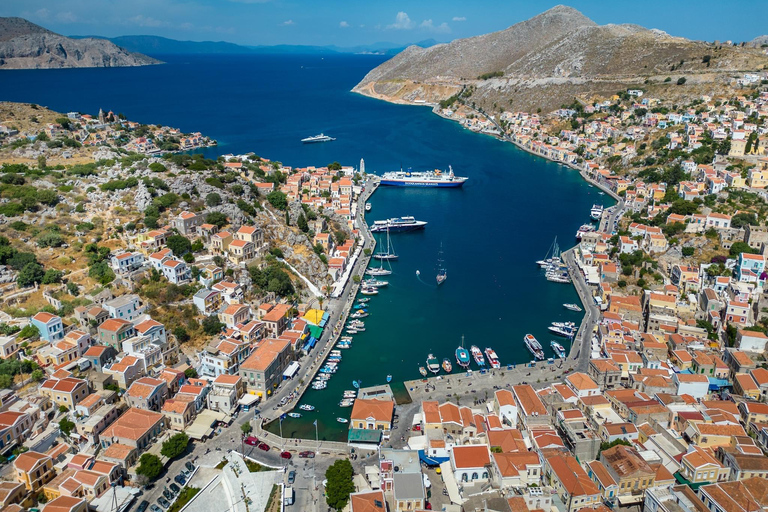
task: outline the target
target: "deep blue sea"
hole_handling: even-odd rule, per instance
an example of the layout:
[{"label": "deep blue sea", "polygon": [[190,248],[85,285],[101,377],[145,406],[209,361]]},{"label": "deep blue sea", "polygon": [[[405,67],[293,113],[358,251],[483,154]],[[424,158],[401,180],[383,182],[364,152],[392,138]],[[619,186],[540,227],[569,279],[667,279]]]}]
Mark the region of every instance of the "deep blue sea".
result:
[{"label": "deep blue sea", "polygon": [[[208,155],[251,152],[293,166],[324,165],[334,161],[356,166],[364,157],[367,171],[379,173],[405,166],[418,170],[452,167],[457,174],[471,178],[462,189],[431,190],[380,188],[373,197],[369,221],[410,214],[429,223],[423,232],[393,235],[392,239],[400,260],[394,263],[389,287],[371,300],[371,316],[365,319],[367,332],[359,334],[326,391],[310,391],[303,402],[315,405],[319,411],[283,423],[284,434],[314,436],[313,417],[319,420],[322,438],[342,437],[346,427],[334,421],[350,411],[336,407],[344,389],[351,389],[352,380],[361,379],[363,386],[383,383],[388,373],[397,381],[415,378],[428,353],[452,359],[463,334],[467,346],[494,347],[503,365],[530,361],[522,337],[530,331],[541,341],[550,356],[548,324],[557,320],[580,320],[580,315],[565,310],[561,304],[579,300],[572,286],[547,282],[534,262],[544,256],[556,235],[563,249],[573,244],[577,227],[588,220],[592,203],[612,204],[612,200],[584,182],[575,171],[528,154],[491,137],[470,132],[431,113],[428,107],[394,105],[348,92],[370,70],[385,59],[378,56],[158,56],[168,64],[135,68],[13,71],[0,72],[0,100],[32,102],[63,112],[74,111],[96,114],[100,108],[124,113],[131,120],[175,126],[185,131],[199,131],[219,140],[219,147],[207,150]],[[435,285],[436,259],[441,242],[449,279],[439,288]],[[322,132],[337,138],[335,142],[302,146],[299,139]]]}]

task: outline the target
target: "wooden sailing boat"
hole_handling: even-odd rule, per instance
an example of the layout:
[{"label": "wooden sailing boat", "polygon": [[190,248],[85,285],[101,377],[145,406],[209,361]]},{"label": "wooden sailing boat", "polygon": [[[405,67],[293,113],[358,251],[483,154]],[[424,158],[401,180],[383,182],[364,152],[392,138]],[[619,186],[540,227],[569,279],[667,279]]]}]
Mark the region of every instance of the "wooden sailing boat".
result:
[{"label": "wooden sailing boat", "polygon": [[380,252],[373,255],[373,258],[381,260],[394,260],[398,259],[398,255],[394,251],[391,241],[390,235],[389,228],[387,228],[387,245],[386,252]]},{"label": "wooden sailing boat", "polygon": [[438,269],[437,273],[436,280],[438,286],[442,284],[447,278],[447,273],[444,264],[442,247],[442,243],[441,241],[440,249],[438,255]]}]

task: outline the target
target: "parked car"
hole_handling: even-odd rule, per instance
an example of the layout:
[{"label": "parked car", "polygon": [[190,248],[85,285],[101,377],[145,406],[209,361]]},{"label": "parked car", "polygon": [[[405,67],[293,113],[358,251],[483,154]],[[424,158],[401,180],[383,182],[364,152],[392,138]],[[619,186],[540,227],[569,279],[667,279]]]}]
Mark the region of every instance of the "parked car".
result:
[{"label": "parked car", "polygon": [[296,472],[292,470],[288,473],[288,484],[290,485],[294,484],[296,475]]},{"label": "parked car", "polygon": [[185,477],[181,474],[180,474],[173,478],[180,486],[185,486],[183,485],[187,482],[186,481]]},{"label": "parked car", "polygon": [[192,462],[187,461],[185,464],[186,469],[190,472],[193,472],[195,469],[194,463],[193,465]]},{"label": "parked car", "polygon": [[146,500],[142,500],[144,501],[141,501],[136,510],[136,512],[144,512],[149,506],[149,502]]},{"label": "parked car", "polygon": [[180,491],[181,490],[179,486],[174,483],[171,483],[169,487],[169,488],[174,494],[178,494]]},{"label": "parked car", "polygon": [[258,446],[259,442],[259,441],[256,437],[252,436],[248,436],[244,441],[245,444],[253,446]]},{"label": "parked car", "polygon": [[270,449],[269,445],[263,442],[261,442],[258,446],[258,448],[264,451],[269,451]]},{"label": "parked car", "polygon": [[314,458],[315,456],[315,452],[311,451],[303,451],[298,454],[300,458]]},{"label": "parked car", "polygon": [[280,453],[280,457],[284,459],[291,459],[292,456],[290,452],[286,451],[284,451]]},{"label": "parked car", "polygon": [[168,500],[172,500],[174,496],[174,494],[168,489],[164,489],[162,493],[163,497]]},{"label": "parked car", "polygon": [[152,504],[150,507],[150,511],[153,512],[162,512],[162,509],[158,506],[156,504]]},{"label": "parked car", "polygon": [[170,507],[170,503],[163,497],[159,497],[157,501],[159,504],[163,509],[167,509]]}]

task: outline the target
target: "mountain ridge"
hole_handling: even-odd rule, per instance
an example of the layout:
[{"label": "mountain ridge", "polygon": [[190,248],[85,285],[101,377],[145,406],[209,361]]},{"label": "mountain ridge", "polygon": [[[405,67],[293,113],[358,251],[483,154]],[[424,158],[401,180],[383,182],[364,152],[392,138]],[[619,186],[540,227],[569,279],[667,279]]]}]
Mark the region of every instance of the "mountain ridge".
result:
[{"label": "mountain ridge", "polygon": [[412,46],[369,72],[352,91],[392,101],[412,102],[415,98],[435,104],[471,84],[476,90],[471,99],[485,108],[502,103],[516,108],[552,110],[565,103],[570,104],[576,96],[611,93],[626,87],[627,83],[640,86],[646,79],[664,81],[667,75],[698,73],[702,77],[740,70],[768,63],[768,57],[751,48],[721,47],[670,35],[662,31],[631,24],[615,24],[599,25],[572,7],[559,5],[527,20],[515,24],[504,30],[438,45],[425,49]]},{"label": "mountain ridge", "polygon": [[107,40],[90,38],[74,39],[62,36],[22,18],[12,17],[0,17],[0,69],[40,69],[63,68],[142,66],[162,63],[160,61],[139,53],[130,52]]}]

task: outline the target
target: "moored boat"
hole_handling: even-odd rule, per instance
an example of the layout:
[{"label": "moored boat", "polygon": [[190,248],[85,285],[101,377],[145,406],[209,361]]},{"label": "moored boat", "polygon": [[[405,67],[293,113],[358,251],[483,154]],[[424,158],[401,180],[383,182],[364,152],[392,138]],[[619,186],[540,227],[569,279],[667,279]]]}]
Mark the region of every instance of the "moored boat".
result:
[{"label": "moored boat", "polygon": [[296,418],[300,418],[301,416],[301,414],[300,413],[296,413],[292,412],[287,414],[289,417]]},{"label": "moored boat", "polygon": [[445,358],[442,362],[442,366],[443,370],[447,373],[450,373],[452,370],[452,365],[449,359]]},{"label": "moored boat", "polygon": [[348,423],[349,420],[345,418],[338,417],[337,420],[337,422],[345,424]]},{"label": "moored boat", "polygon": [[557,342],[553,340],[550,343],[552,349],[559,358],[564,359],[566,358],[565,350],[563,346]]},{"label": "moored boat", "polygon": [[493,349],[489,347],[485,349],[485,355],[489,363],[492,368],[500,368],[500,363],[498,357]]},{"label": "moored boat", "polygon": [[460,187],[466,182],[468,178],[455,176],[451,166],[449,166],[449,172],[445,173],[440,170],[421,172],[413,172],[411,169],[388,172],[382,175],[380,185],[385,186],[427,187],[451,188]]},{"label": "moored boat", "polygon": [[307,404],[303,404],[299,406],[299,409],[306,411],[312,411],[316,408],[314,406]]},{"label": "moored boat", "polygon": [[376,295],[380,292],[375,288],[367,287],[363,286],[365,287],[361,287],[360,293],[364,295]]},{"label": "moored boat", "polygon": [[557,335],[569,338],[575,334],[575,328],[571,327],[563,326],[557,326],[553,325],[548,327],[551,332]]},{"label": "moored boat", "polygon": [[604,209],[603,205],[595,204],[594,204],[591,209],[590,215],[593,220],[599,220],[601,217],[603,213]]},{"label": "moored boat", "polygon": [[456,350],[455,355],[458,365],[463,368],[467,368],[470,364],[471,360],[469,351],[463,346],[464,338],[462,335],[462,343]]},{"label": "moored boat", "polygon": [[419,372],[422,376],[426,376],[427,375],[427,371],[425,367],[421,366],[419,368]]},{"label": "moored boat", "polygon": [[370,203],[365,203],[365,211],[367,212],[371,211],[371,207],[372,208]]},{"label": "moored boat", "polygon": [[527,348],[533,355],[535,359],[540,360],[546,359],[541,345],[532,334],[526,334],[524,338],[525,343]]},{"label": "moored boat", "polygon": [[477,365],[484,367],[486,362],[482,353],[480,349],[477,346],[473,345],[470,348],[471,353]]},{"label": "moored boat", "polygon": [[582,308],[576,304],[572,303],[567,303],[562,305],[569,310],[577,312],[581,312]]},{"label": "moored boat", "polygon": [[440,371],[440,364],[438,359],[434,355],[430,353],[427,358],[426,362],[427,368],[429,371],[436,374]]},{"label": "moored boat", "polygon": [[385,232],[405,232],[424,229],[428,222],[416,220],[413,216],[405,216],[402,217],[376,221],[374,223],[370,228],[372,233]]}]

